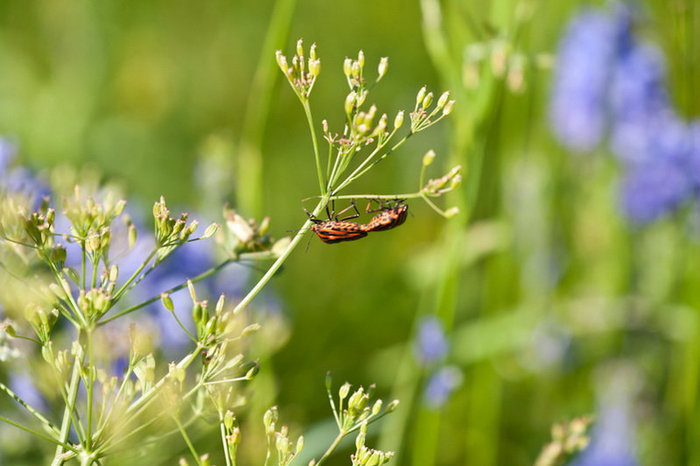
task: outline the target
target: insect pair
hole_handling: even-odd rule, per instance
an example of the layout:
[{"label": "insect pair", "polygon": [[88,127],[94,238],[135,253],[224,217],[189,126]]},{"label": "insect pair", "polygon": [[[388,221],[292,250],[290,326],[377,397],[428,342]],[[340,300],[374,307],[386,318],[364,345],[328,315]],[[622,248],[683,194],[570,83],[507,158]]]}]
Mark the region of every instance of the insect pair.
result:
[{"label": "insect pair", "polygon": [[[359,224],[348,220],[359,217],[360,214],[354,202],[349,206],[336,214],[332,214],[326,206],[328,220],[323,221],[314,217],[308,212],[309,217],[314,224],[311,228],[323,242],[330,244],[346,241],[352,241],[365,237],[370,232],[389,230],[403,224],[407,218],[408,206],[400,200],[393,201],[394,207],[379,200],[374,200],[379,206],[375,209],[371,209],[371,199],[366,208],[367,213],[379,212],[366,224]],[[355,213],[342,219],[338,217],[353,208]]]}]

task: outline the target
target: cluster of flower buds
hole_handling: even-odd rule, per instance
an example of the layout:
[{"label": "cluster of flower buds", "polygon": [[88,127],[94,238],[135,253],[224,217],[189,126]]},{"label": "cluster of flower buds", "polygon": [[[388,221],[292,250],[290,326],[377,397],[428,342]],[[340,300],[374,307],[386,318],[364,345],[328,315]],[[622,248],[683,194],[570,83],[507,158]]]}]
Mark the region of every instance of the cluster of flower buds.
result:
[{"label": "cluster of flower buds", "polygon": [[[365,57],[363,51],[359,50],[357,59],[346,58],[343,65],[343,69],[348,85],[350,89],[358,92],[358,94],[366,94],[365,87],[366,89],[367,83],[364,74]],[[388,69],[388,57],[381,57],[378,67],[378,74],[375,83],[380,81],[385,75]]]},{"label": "cluster of flower buds", "polygon": [[411,125],[411,132],[414,133],[421,131],[431,126],[452,112],[455,101],[449,99],[450,95],[448,91],[443,92],[438,99],[436,105],[431,109],[434,100],[434,96],[432,92],[427,92],[427,89],[424,85],[418,92],[413,112],[410,113]]},{"label": "cluster of flower buds", "polygon": [[351,456],[352,466],[380,466],[388,462],[394,456],[394,452],[387,452],[371,449],[365,446],[367,431],[367,423],[366,421],[361,424],[360,431],[355,441],[356,452]]},{"label": "cluster of flower buds", "polygon": [[218,238],[225,248],[234,258],[238,258],[241,254],[248,253],[268,252],[276,257],[285,250],[289,242],[289,238],[286,237],[276,241],[272,237],[267,234],[270,226],[270,218],[266,217],[259,223],[254,219],[246,220],[238,214],[233,209],[226,207],[224,210],[224,216],[226,228],[224,232]]},{"label": "cluster of flower buds", "polygon": [[[170,212],[167,208],[164,199],[161,195],[160,201],[154,203],[153,214],[155,222],[155,231],[156,245],[159,249],[156,255],[156,264],[160,262],[179,246],[187,242],[198,226],[198,222],[195,220],[187,224],[188,214],[183,212],[178,219],[170,217]],[[201,238],[207,238],[213,235],[219,227],[215,224],[211,224],[206,230],[204,234]]]},{"label": "cluster of flower buds", "polygon": [[569,422],[559,423],[554,424],[551,430],[552,438],[552,442],[544,446],[534,465],[536,466],[551,466],[563,464],[575,454],[586,448],[590,441],[587,432],[594,419],[589,416],[583,416],[574,419]]},{"label": "cluster of flower buds", "polygon": [[91,197],[83,197],[80,186],[76,185],[73,192],[73,196],[64,199],[64,213],[71,222],[71,230],[75,240],[84,245],[85,249],[91,256],[94,264],[108,253],[111,236],[110,226],[113,220],[122,213],[126,205],[126,201],[116,199],[111,195],[107,195],[103,202],[97,202]]},{"label": "cluster of flower buds", "polygon": [[[50,333],[58,318],[59,314],[58,309],[54,308],[48,312],[40,308],[34,308],[28,316],[28,320],[39,340],[43,345],[50,340]],[[8,335],[16,337],[16,335],[13,328],[11,334],[8,328]]]},{"label": "cluster of flower buds", "polygon": [[321,63],[316,53],[316,45],[312,44],[309,50],[309,56],[308,61],[305,57],[302,39],[297,40],[296,53],[293,57],[290,65],[285,55],[279,49],[276,53],[276,59],[279,66],[297,95],[303,101],[307,101],[317,78],[320,73]]},{"label": "cluster of flower buds", "polygon": [[[422,187],[422,191],[427,194],[436,195],[440,195],[453,190],[460,186],[462,181],[461,170],[461,166],[459,165],[452,168],[448,173],[441,177],[436,179],[431,179]],[[431,158],[431,151],[429,151],[424,158],[423,162],[424,166],[432,162],[433,154]]]},{"label": "cluster of flower buds", "polygon": [[265,412],[263,419],[266,435],[268,439],[268,449],[267,456],[271,457],[273,453],[269,450],[272,445],[277,452],[277,464],[280,466],[288,466],[296,456],[302,451],[304,444],[304,440],[303,435],[299,437],[296,442],[290,440],[288,434],[288,427],[283,425],[278,432],[276,426],[279,416],[277,407],[272,407]]},{"label": "cluster of flower buds", "polygon": [[[329,373],[326,378],[326,388],[339,429],[346,432],[359,427],[362,423],[370,421],[378,416],[387,414],[395,410],[398,405],[398,400],[391,401],[382,412],[383,402],[381,399],[377,399],[370,408],[370,404],[373,387],[372,385],[369,391],[365,392],[364,388],[360,387],[350,394],[351,384],[346,383],[341,386],[338,392],[338,398],[339,402],[337,410],[332,400],[331,387],[332,380]],[[347,406],[344,405],[347,398]]]}]

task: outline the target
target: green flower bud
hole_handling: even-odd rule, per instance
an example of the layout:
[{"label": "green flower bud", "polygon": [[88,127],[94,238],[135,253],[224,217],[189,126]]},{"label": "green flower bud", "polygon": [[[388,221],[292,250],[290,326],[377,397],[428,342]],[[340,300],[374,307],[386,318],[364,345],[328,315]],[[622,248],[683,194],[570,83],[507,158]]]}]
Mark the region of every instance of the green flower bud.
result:
[{"label": "green flower bud", "polygon": [[314,61],[317,60],[317,56],[316,47],[317,49],[316,43],[313,43],[310,48],[309,58]]},{"label": "green flower bud", "polygon": [[395,118],[394,123],[394,127],[395,129],[399,129],[403,124],[404,120],[404,112],[403,110],[398,112]]},{"label": "green flower bud", "polygon": [[380,60],[378,67],[378,76],[377,81],[379,81],[386,73],[388,69],[388,57],[382,57]]},{"label": "green flower bud", "polygon": [[266,432],[269,435],[275,432],[275,425],[278,419],[278,414],[277,407],[273,405],[273,407],[267,410],[264,415],[263,420]]},{"label": "green flower bud", "polygon": [[346,114],[351,115],[355,106],[355,102],[357,98],[357,94],[355,91],[351,91],[346,97],[344,107]]},{"label": "green flower bud", "polygon": [[429,92],[425,97],[422,102],[422,108],[427,109],[431,104],[433,100],[433,93],[431,92]]},{"label": "green flower bud", "polygon": [[321,64],[320,60],[309,60],[309,70],[310,74],[314,77],[316,77],[320,74],[321,68]]},{"label": "green flower bud", "polygon": [[426,86],[423,86],[419,91],[416,98],[416,106],[420,105],[424,100],[426,95],[427,89],[426,91]]},{"label": "green flower bud", "polygon": [[448,101],[450,95],[449,91],[444,91],[441,95],[437,102],[436,107],[437,109],[441,109],[445,106]]},{"label": "green flower bud", "polygon": [[215,308],[215,313],[217,314],[221,314],[224,308],[225,302],[225,295],[222,293],[217,301]]},{"label": "green flower bud", "polygon": [[163,292],[160,296],[161,301],[164,306],[167,310],[172,311],[174,310],[174,307],[173,302],[168,293]]},{"label": "green flower bud", "polygon": [[11,337],[18,337],[14,328],[11,324],[6,322],[1,325],[0,324],[0,329],[4,332]]},{"label": "green flower bud", "polygon": [[352,71],[353,63],[352,59],[348,58],[345,58],[343,65],[343,71],[345,75],[349,78],[352,77]]},{"label": "green flower bud", "polygon": [[443,109],[442,114],[446,116],[447,115],[448,115],[452,112],[455,102],[454,100],[451,100],[446,103],[444,108]]},{"label": "green flower bud", "polygon": [[436,156],[436,153],[431,149],[424,155],[422,163],[423,163],[423,166],[428,166],[433,163],[434,160]]},{"label": "green flower bud", "polygon": [[399,400],[394,400],[388,404],[385,410],[386,413],[390,413],[394,411],[395,411],[399,404]]},{"label": "green flower bud", "polygon": [[295,455],[297,455],[303,450],[304,444],[304,437],[302,436],[300,436],[297,441],[295,451]]},{"label": "green flower bud", "polygon": [[304,56],[303,43],[303,39],[298,39],[298,40],[296,44],[296,52],[297,56],[302,57]]},{"label": "green flower bud", "polygon": [[381,399],[378,399],[374,404],[371,411],[371,415],[374,416],[378,414],[381,410],[383,403]]},{"label": "green flower bud", "polygon": [[211,466],[211,460],[209,459],[209,455],[208,453],[200,456],[200,460],[199,465],[202,466]]},{"label": "green flower bud", "polygon": [[364,54],[362,50],[361,49],[358,53],[358,58],[357,63],[359,64],[360,68],[363,68],[365,63],[365,58]]},{"label": "green flower bud", "polygon": [[460,211],[458,207],[455,206],[450,208],[445,211],[445,217],[449,219],[459,214],[459,210]]},{"label": "green flower bud", "polygon": [[343,400],[348,396],[351,386],[352,385],[347,382],[340,387],[339,392],[339,396],[340,400]]},{"label": "green flower bud", "polygon": [[209,225],[206,229],[202,237],[203,238],[209,238],[213,236],[219,229],[219,225],[218,224],[214,222]]}]

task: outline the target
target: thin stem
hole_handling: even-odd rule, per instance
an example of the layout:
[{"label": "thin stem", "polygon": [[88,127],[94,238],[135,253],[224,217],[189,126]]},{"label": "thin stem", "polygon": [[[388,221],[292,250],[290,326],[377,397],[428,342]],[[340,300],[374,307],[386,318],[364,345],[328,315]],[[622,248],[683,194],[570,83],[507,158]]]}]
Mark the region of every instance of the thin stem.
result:
[{"label": "thin stem", "polygon": [[62,456],[64,452],[64,445],[68,443],[68,438],[70,433],[70,429],[72,414],[77,397],[80,378],[80,363],[77,357],[74,362],[73,370],[70,383],[68,395],[68,402],[65,406],[61,428],[59,442],[52,462],[52,466],[60,466],[63,462]]},{"label": "thin stem", "polygon": [[[100,326],[105,324],[124,315],[128,314],[148,305],[160,299],[160,294],[143,302],[123,310],[109,317],[103,319],[96,324]],[[196,283],[214,274],[227,265],[235,260],[232,259],[227,259],[220,264],[189,280],[193,283]],[[187,287],[187,281],[165,291],[165,293],[173,293]]]},{"label": "thin stem", "polygon": [[200,457],[186,432],[184,428],[177,417],[177,416],[173,415],[172,418],[178,427],[178,428],[190,451],[198,465],[202,464]]},{"label": "thin stem", "polygon": [[8,387],[2,383],[0,383],[0,389],[4,391],[18,403],[41,422],[48,430],[52,432],[57,436],[59,435],[59,429],[55,426],[48,420],[42,415],[29,405],[16,394]]},{"label": "thin stem", "polygon": [[226,430],[224,424],[224,414],[222,409],[218,409],[219,419],[219,423],[221,439],[226,463],[226,466],[232,466],[232,461],[230,451],[228,447],[228,443],[226,437]]},{"label": "thin stem", "polygon": [[310,107],[309,102],[306,98],[301,100],[303,106],[312,139],[313,147],[318,179],[321,193],[322,195],[326,195],[326,187],[324,177],[321,166],[319,150],[316,132]]},{"label": "thin stem", "polygon": [[337,447],[340,442],[347,434],[347,432],[341,430],[330,446],[319,460],[319,461],[315,463],[318,466],[322,464],[332,453]]},{"label": "thin stem", "polygon": [[93,344],[93,337],[94,327],[86,329],[86,344],[88,356],[88,367],[86,372],[87,382],[86,380],[87,402],[87,415],[86,448],[86,452],[90,452],[92,445],[92,429],[93,407],[94,386],[91,369],[93,368],[93,355],[94,351]]},{"label": "thin stem", "polygon": [[1,421],[25,431],[36,436],[58,445],[62,447],[67,450],[74,451],[72,452],[77,453],[77,449],[69,444],[60,442],[56,439],[48,435],[34,430],[3,416],[0,416],[0,421]]},{"label": "thin stem", "polygon": [[[245,308],[267,283],[286,260],[287,258],[296,247],[312,224],[311,219],[306,221],[282,254],[278,258],[270,267],[265,274],[248,293],[237,305],[233,311],[234,314]],[[323,195],[312,213],[314,217],[319,215],[328,202],[328,195]]]},{"label": "thin stem", "polygon": [[115,303],[118,301],[129,286],[143,270],[155,255],[160,248],[156,246],[151,252],[148,256],[135,272],[132,275],[119,289],[114,295],[113,302]]}]

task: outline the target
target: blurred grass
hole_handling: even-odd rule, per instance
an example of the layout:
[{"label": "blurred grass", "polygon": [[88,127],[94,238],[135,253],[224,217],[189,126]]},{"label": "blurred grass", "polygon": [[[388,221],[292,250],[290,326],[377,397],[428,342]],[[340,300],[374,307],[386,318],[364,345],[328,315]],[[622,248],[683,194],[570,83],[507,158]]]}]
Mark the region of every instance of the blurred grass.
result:
[{"label": "blurred grass", "polygon": [[[343,58],[363,49],[369,64],[389,55],[390,72],[371,97],[389,114],[412,105],[416,90],[425,83],[434,90],[450,89],[459,98],[450,123],[433,128],[378,166],[356,191],[402,192],[415,188],[423,152],[433,147],[443,168],[462,162],[466,171],[461,194],[449,199],[466,213],[448,223],[418,202],[411,203],[411,215],[404,227],[360,242],[329,246],[315,241],[292,257],[273,286],[294,329],[288,342],[273,358],[263,399],[277,399],[284,422],[297,426],[326,422],[329,414],[322,382],[326,370],[333,370],[337,382],[378,383],[379,394],[401,396],[402,409],[380,427],[382,447],[401,449],[397,465],[532,464],[554,421],[596,411],[596,386],[606,368],[620,364],[639,372],[636,447],[642,464],[698,464],[698,405],[698,238],[683,218],[669,219],[640,232],[627,228],[616,207],[617,166],[604,154],[573,158],[550,140],[546,111],[549,71],[528,67],[522,94],[509,93],[502,79],[485,70],[477,90],[463,88],[461,61],[464,46],[500,35],[526,55],[552,51],[569,16],[584,2],[524,2],[497,0],[481,5],[456,0],[327,2],[297,1],[287,35],[278,25],[287,52],[298,37],[317,43],[324,66],[312,100],[317,122],[327,117],[332,128],[342,126]],[[305,218],[299,200],[316,193],[311,147],[303,114],[292,92],[279,78],[269,94],[256,100],[256,89],[269,89],[257,69],[275,2],[183,1],[102,2],[5,0],[0,7],[0,133],[18,139],[24,163],[37,168],[62,164],[95,165],[108,177],[122,178],[133,196],[148,205],[161,194],[177,204],[198,205],[193,171],[203,142],[213,133],[234,144],[239,168],[229,176],[239,198],[229,199],[246,214],[271,215],[275,235],[297,228]],[[672,93],[679,108],[690,118],[700,113],[697,89],[700,10],[691,0],[645,2],[648,18],[643,32],[665,48],[671,71]],[[430,411],[421,404],[421,392],[426,376],[413,362],[411,342],[417,315],[433,312],[443,318],[453,340],[450,361],[464,369],[465,381],[443,411]],[[572,337],[565,359],[550,367],[530,363],[538,327],[553,322]],[[260,178],[245,157],[246,149],[259,154]],[[523,5],[531,5],[532,18],[520,24],[516,20]],[[429,12],[440,6],[444,22],[431,23]],[[269,104],[269,113],[251,117],[251,107]],[[330,464],[347,464],[339,455]]]}]

